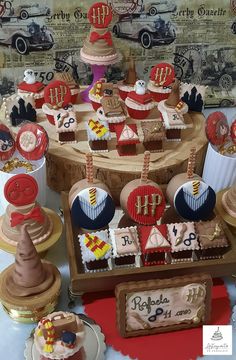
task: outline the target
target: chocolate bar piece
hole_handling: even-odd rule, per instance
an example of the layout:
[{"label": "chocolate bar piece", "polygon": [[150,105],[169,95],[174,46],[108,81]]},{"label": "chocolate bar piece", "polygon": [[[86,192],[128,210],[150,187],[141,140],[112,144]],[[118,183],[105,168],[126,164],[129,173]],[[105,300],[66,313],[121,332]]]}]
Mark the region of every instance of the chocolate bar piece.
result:
[{"label": "chocolate bar piece", "polygon": [[[72,313],[66,317],[62,317],[62,313],[60,316],[54,316],[56,317],[52,318],[52,322],[55,332],[56,337],[59,338],[60,338],[63,331],[68,331],[73,332],[75,333],[79,331],[78,328],[76,320],[76,316]],[[48,332],[43,326],[42,328],[42,332],[45,340],[46,338],[47,340]]]},{"label": "chocolate bar piece", "polygon": [[101,99],[101,104],[103,108],[105,116],[109,117],[118,116],[124,115],[124,110],[121,103],[120,102],[118,97],[116,96],[106,96]]}]

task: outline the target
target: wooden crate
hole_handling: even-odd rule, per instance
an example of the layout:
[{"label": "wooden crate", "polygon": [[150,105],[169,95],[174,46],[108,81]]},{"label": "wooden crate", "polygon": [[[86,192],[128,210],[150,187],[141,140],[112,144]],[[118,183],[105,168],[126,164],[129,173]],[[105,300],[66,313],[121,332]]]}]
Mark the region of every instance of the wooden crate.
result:
[{"label": "wooden crate", "polygon": [[92,273],[85,273],[83,267],[79,243],[77,239],[78,231],[72,225],[68,200],[68,193],[62,191],[62,200],[64,215],[68,256],[70,272],[70,294],[76,296],[88,292],[96,292],[100,291],[113,290],[118,283],[130,281],[158,279],[195,273],[208,273],[213,277],[218,277],[235,274],[236,270],[236,235],[232,234],[228,227],[224,223],[224,229],[231,243],[231,249],[226,253],[222,259],[206,260],[184,263],[149,266],[137,268],[128,268],[116,269]]}]

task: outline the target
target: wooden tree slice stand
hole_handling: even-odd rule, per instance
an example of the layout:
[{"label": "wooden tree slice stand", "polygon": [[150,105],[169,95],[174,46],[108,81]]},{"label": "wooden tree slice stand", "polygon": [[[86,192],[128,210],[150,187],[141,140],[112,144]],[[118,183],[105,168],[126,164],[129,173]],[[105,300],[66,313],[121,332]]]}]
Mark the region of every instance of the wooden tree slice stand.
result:
[{"label": "wooden tree slice stand", "polygon": [[[54,126],[50,124],[41,110],[37,111],[37,122],[45,128],[49,136],[50,141],[49,148],[47,155],[47,181],[50,188],[58,192],[63,191],[69,191],[73,184],[79,180],[85,178],[86,153],[90,151],[88,144],[85,124],[90,118],[97,119],[96,114],[90,104],[77,104],[75,107],[78,122],[77,143],[65,144],[61,145],[58,141],[58,135]],[[207,140],[205,134],[205,117],[200,113],[191,112],[184,116],[187,129],[182,131],[182,142],[164,141],[164,152],[151,153],[149,173],[149,179],[161,184],[167,184],[172,177],[177,174],[186,171],[190,150],[193,145],[196,147],[196,167],[195,172],[201,176],[207,145]],[[129,181],[140,177],[143,163],[143,156],[145,149],[141,142],[137,147],[137,156],[119,156],[116,149],[116,138],[114,133],[112,133],[112,139],[108,142],[109,152],[94,153],[93,159],[94,169],[94,177],[102,181],[110,188],[113,197],[117,203],[122,189]],[[141,121],[128,118],[126,123],[133,123],[137,124],[139,135],[142,141]],[[160,118],[160,114],[157,109],[154,109],[147,120],[156,119]],[[5,114],[1,111],[0,116],[0,120],[8,126],[6,122]],[[12,131],[16,133],[19,129],[16,127],[11,127]]]}]

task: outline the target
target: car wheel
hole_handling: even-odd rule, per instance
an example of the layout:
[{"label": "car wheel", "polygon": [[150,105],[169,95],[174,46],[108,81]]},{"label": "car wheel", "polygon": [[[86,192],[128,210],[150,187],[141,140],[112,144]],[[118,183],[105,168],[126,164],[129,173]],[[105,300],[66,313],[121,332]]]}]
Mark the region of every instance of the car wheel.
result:
[{"label": "car wheel", "polygon": [[50,50],[53,46],[54,44],[54,40],[52,36],[50,34],[50,39],[48,40],[52,43],[46,46],[44,46],[42,47],[46,50]]},{"label": "car wheel", "polygon": [[232,88],[233,82],[232,78],[229,74],[225,74],[221,76],[219,80],[219,85],[222,89],[226,90],[230,90]]},{"label": "car wheel", "polygon": [[148,12],[150,16],[154,16],[157,15],[158,12],[156,8],[155,7],[151,7],[149,10],[149,12]]},{"label": "car wheel", "polygon": [[119,38],[120,36],[120,31],[118,26],[116,24],[113,28],[113,32],[116,37]]},{"label": "car wheel", "polygon": [[233,34],[236,34],[236,23],[235,21],[232,25],[232,30]]},{"label": "car wheel", "polygon": [[28,19],[29,15],[27,11],[26,10],[22,10],[20,13],[20,18],[23,20]]},{"label": "car wheel", "polygon": [[151,49],[153,44],[153,36],[150,32],[146,31],[145,31],[141,33],[140,40],[142,47],[146,49]]},{"label": "car wheel", "polygon": [[220,103],[220,107],[228,107],[232,106],[232,102],[228,99],[223,99]]},{"label": "car wheel", "polygon": [[14,38],[13,42],[13,46],[20,55],[27,55],[29,52],[29,40],[26,38],[22,36],[18,36]]}]

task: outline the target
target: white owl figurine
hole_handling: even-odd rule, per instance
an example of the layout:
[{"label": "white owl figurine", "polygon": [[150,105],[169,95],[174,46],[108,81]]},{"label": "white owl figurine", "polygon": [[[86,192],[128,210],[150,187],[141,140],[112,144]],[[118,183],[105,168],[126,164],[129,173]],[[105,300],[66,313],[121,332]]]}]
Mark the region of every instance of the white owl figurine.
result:
[{"label": "white owl figurine", "polygon": [[34,71],[30,69],[26,69],[24,72],[24,78],[23,80],[28,84],[34,84],[36,81],[36,77]]},{"label": "white owl figurine", "polygon": [[140,95],[144,95],[146,92],[146,82],[142,80],[137,80],[134,86],[134,91],[135,89],[136,94]]}]

